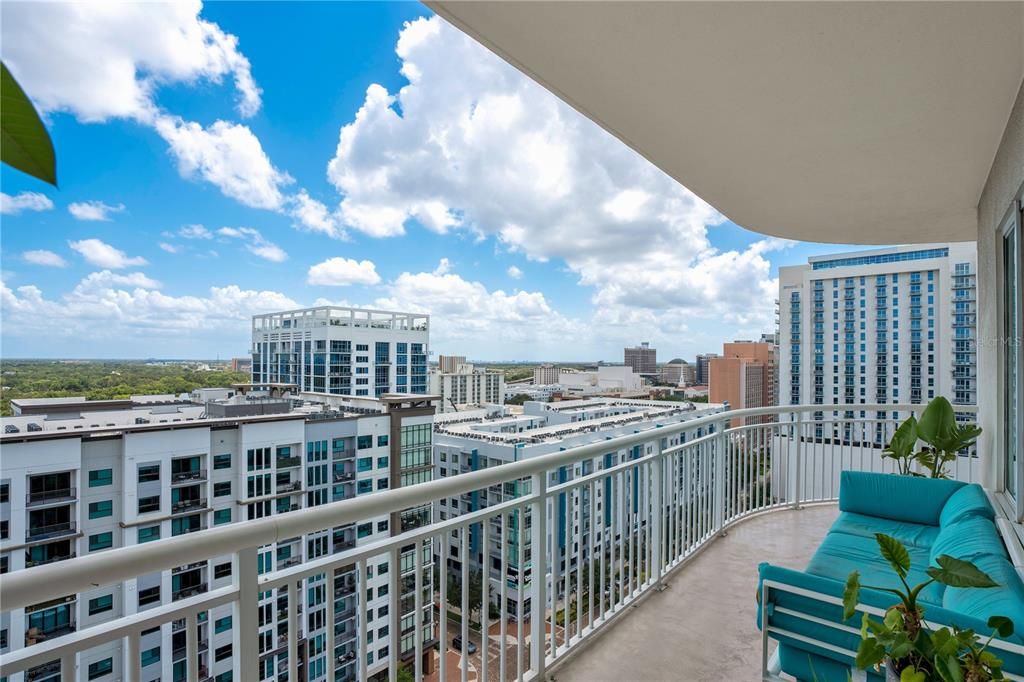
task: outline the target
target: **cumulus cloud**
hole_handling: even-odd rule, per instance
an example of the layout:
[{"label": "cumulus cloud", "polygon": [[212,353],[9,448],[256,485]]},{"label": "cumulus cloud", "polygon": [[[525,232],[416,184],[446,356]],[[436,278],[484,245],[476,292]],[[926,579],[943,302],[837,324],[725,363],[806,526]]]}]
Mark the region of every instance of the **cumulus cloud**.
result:
[{"label": "cumulus cloud", "polygon": [[123,251],[98,239],[92,238],[83,240],[69,242],[69,246],[83,257],[88,262],[99,267],[110,269],[123,269],[129,267],[145,265],[147,261],[141,257],[130,257]]},{"label": "cumulus cloud", "polygon": [[763,326],[771,325],[774,287],[766,254],[769,241],[735,251],[721,251],[713,246],[708,234],[725,220],[717,211],[617,140],[499,58],[439,18],[411,21],[401,32],[396,49],[407,84],[394,94],[378,84],[370,85],[355,118],[341,128],[335,155],[328,165],[328,178],[342,196],[336,216],[349,227],[378,238],[401,235],[413,221],[434,232],[468,231],[478,237],[494,237],[503,249],[540,261],[560,259],[592,293],[595,315],[626,317],[631,308],[641,308],[666,321],[656,328],[677,329],[683,318],[710,316],[739,323],[757,316]]},{"label": "cumulus cloud", "polygon": [[217,234],[223,237],[242,240],[245,244],[245,248],[251,253],[266,260],[274,262],[282,262],[288,258],[287,253],[277,245],[265,239],[259,231],[253,228],[243,227],[239,228],[223,227],[218,230]]},{"label": "cumulus cloud", "polygon": [[334,257],[312,266],[308,269],[307,283],[311,285],[344,286],[355,284],[372,285],[378,284],[381,280],[374,263],[368,260],[357,261],[340,257]]},{"label": "cumulus cloud", "polygon": [[35,192],[22,192],[16,195],[9,195],[0,191],[0,214],[7,215],[16,215],[24,211],[40,211],[51,210],[54,206],[51,200],[43,194]]},{"label": "cumulus cloud", "polygon": [[175,245],[165,242],[160,242],[158,245],[160,249],[168,253],[175,254],[180,252],[181,248]]},{"label": "cumulus cloud", "polygon": [[325,204],[313,198],[303,189],[291,198],[290,214],[297,222],[297,227],[308,231],[322,233],[329,237],[337,239],[347,239],[347,234],[341,227],[335,217],[331,215]]},{"label": "cumulus cloud", "polygon": [[523,275],[523,271],[518,267],[513,265],[508,268],[506,272],[508,276],[514,279],[520,279]]},{"label": "cumulus cloud", "polygon": [[23,253],[22,258],[27,262],[37,265],[64,268],[67,264],[63,257],[56,253],[48,250],[31,250]]},{"label": "cumulus cloud", "polygon": [[192,224],[190,225],[186,225],[179,229],[177,235],[186,239],[213,239],[213,233],[201,224]]},{"label": "cumulus cloud", "polygon": [[68,206],[68,210],[71,215],[78,220],[87,221],[111,221],[111,214],[125,212],[125,204],[110,205],[98,200],[92,201],[78,202],[72,203]]}]

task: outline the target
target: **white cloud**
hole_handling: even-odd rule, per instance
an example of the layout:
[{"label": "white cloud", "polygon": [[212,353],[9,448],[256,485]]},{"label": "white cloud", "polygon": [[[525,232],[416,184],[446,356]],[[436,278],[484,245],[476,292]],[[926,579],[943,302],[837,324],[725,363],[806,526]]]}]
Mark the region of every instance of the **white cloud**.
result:
[{"label": "white cloud", "polygon": [[68,207],[69,212],[75,219],[86,221],[111,221],[110,215],[114,213],[122,213],[125,209],[124,204],[110,205],[98,200],[79,202],[71,203]]},{"label": "white cloud", "polygon": [[335,217],[331,215],[326,206],[321,202],[313,198],[303,189],[291,198],[290,214],[297,220],[299,228],[314,232],[318,232],[337,239],[347,239],[347,234],[339,225]]},{"label": "white cloud", "polygon": [[258,139],[247,126],[219,120],[206,129],[197,123],[186,121],[178,117],[162,115],[155,120],[155,129],[168,143],[177,162],[180,174],[184,177],[199,176],[218,187],[225,195],[251,207],[275,210],[282,210],[284,202],[283,187],[294,182],[290,176],[274,167]]},{"label": "white cloud", "polygon": [[378,284],[381,280],[374,263],[368,260],[359,261],[338,257],[334,257],[312,266],[308,269],[307,283],[311,285],[344,286],[353,284],[372,285]]},{"label": "white cloud", "polygon": [[150,278],[143,273],[138,272],[123,274],[113,273],[109,269],[89,274],[79,283],[77,289],[81,291],[92,291],[99,290],[116,285],[147,289],[159,289],[163,285],[158,281]]},{"label": "white cloud", "polygon": [[213,239],[213,233],[201,224],[192,224],[190,225],[186,225],[179,229],[178,236],[187,239]]},{"label": "white cloud", "polygon": [[523,271],[518,267],[513,265],[508,268],[506,272],[508,276],[514,279],[520,279],[523,275]]},{"label": "white cloud", "polygon": [[141,257],[129,257],[122,251],[98,239],[94,238],[69,242],[69,246],[80,254],[90,263],[99,267],[111,269],[123,269],[128,267],[145,265],[147,261]]},{"label": "white cloud", "polygon": [[27,262],[37,265],[52,267],[65,267],[67,264],[63,257],[56,253],[48,250],[31,250],[23,253],[22,258]]},{"label": "white cloud", "polygon": [[219,236],[230,238],[244,240],[247,251],[261,258],[274,262],[282,262],[288,258],[287,253],[277,245],[265,239],[257,229],[243,227],[239,228],[223,227],[216,232]]},{"label": "white cloud", "polygon": [[16,195],[9,195],[0,191],[0,214],[7,215],[16,215],[24,211],[40,211],[51,210],[54,206],[51,200],[43,194],[35,192],[22,192]]},{"label": "white cloud", "polygon": [[67,110],[86,122],[102,122],[114,117],[150,122],[158,110],[154,94],[162,86],[180,83],[190,85],[203,80],[219,84],[225,76],[232,77],[238,97],[237,109],[244,116],[251,116],[260,109],[260,90],[252,78],[249,60],[239,51],[237,38],[199,16],[202,6],[198,0],[173,3],[29,3],[5,5],[2,35],[5,62],[28,91],[44,111]]},{"label": "white cloud", "polygon": [[168,253],[175,254],[180,252],[181,248],[175,245],[165,242],[159,242],[159,248]]},{"label": "white cloud", "polygon": [[[394,94],[373,83],[353,121],[341,128],[335,156],[328,165],[328,178],[342,195],[337,215],[345,225],[375,237],[400,236],[413,220],[438,233],[463,230],[480,237],[494,237],[502,248],[539,261],[562,259],[581,285],[592,289],[595,312],[593,335],[604,334],[597,321],[644,320],[644,326],[621,331],[646,338],[671,337],[684,319],[702,316],[735,325],[773,326],[774,283],[765,251],[776,243],[767,240],[736,251],[723,251],[714,247],[709,234],[725,219],[709,205],[547,91],[438,17],[410,22],[401,33],[396,49],[407,84]],[[639,318],[634,309],[652,312]]]}]

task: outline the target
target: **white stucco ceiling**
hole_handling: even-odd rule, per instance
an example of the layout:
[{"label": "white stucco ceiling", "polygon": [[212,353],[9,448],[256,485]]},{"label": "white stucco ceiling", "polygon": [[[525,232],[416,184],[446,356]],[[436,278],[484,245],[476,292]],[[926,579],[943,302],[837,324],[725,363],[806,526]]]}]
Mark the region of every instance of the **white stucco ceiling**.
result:
[{"label": "white stucco ceiling", "polygon": [[582,112],[742,226],[763,233],[803,240],[842,243],[929,242],[975,238],[977,203],[1024,74],[1024,2],[981,3],[709,2],[441,2],[426,3],[434,10]]}]

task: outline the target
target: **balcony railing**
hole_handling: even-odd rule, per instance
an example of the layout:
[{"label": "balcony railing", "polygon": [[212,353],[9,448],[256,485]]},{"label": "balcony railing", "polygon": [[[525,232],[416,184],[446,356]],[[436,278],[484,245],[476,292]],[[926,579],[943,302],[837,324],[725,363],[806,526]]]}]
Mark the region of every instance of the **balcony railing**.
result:
[{"label": "balcony railing", "polygon": [[207,474],[206,469],[198,469],[196,470],[182,471],[171,474],[171,484],[176,485],[188,482],[202,481],[207,479]]},{"label": "balcony railing", "polygon": [[[489,548],[480,577],[482,601],[498,608],[499,637],[484,638],[485,652],[459,653],[464,671],[472,658],[480,679],[543,679],[546,672],[621,616],[636,612],[631,605],[730,526],[756,513],[836,500],[841,470],[892,471],[892,463],[879,455],[904,416],[923,410],[925,405],[853,404],[760,408],[724,412],[604,440],[563,451],[410,486],[141,545],[137,545],[7,574],[0,584],[0,601],[6,610],[20,608],[193,562],[234,555],[233,583],[79,631],[72,637],[55,638],[0,656],[0,677],[56,659],[72,661],[77,653],[122,639],[127,652],[138,651],[140,632],[184,617],[191,634],[202,611],[234,604],[237,644],[233,658],[234,679],[259,679],[258,595],[285,587],[291,593],[302,580],[355,565],[356,679],[367,679],[367,567],[388,562],[390,630],[401,632],[400,618],[414,617],[413,674],[423,678],[424,652],[435,656],[441,679],[449,679],[449,657],[434,654],[434,641],[448,642],[451,627],[446,617],[434,623],[429,598],[448,604],[448,571],[432,564],[435,545],[446,550],[454,540],[462,557],[470,556],[471,535],[479,547]],[[512,487],[521,493],[497,504],[270,573],[257,574],[257,548],[277,541],[431,504],[435,500],[485,491],[493,486]],[[295,598],[277,614],[287,622],[287,650],[296,653],[305,622]],[[973,452],[953,462],[954,478],[977,481],[981,466]],[[194,642],[187,655],[190,677],[198,677],[200,656]],[[299,655],[287,658],[288,679],[298,679]],[[582,462],[587,473],[560,483],[559,472],[571,472]],[[470,614],[466,580],[454,598]],[[327,652],[342,643],[329,625],[325,634]],[[463,618],[455,633],[470,641],[469,618]],[[534,550],[543,547],[569,548],[567,556]],[[397,678],[398,656],[391,656],[387,673]],[[138,679],[138,656],[131,657],[135,671],[127,671],[129,679]],[[399,580],[408,580],[414,590],[403,595]],[[973,413],[974,406],[957,406],[959,412]]]},{"label": "balcony railing", "polygon": [[206,505],[206,500],[201,498],[196,498],[194,499],[180,500],[171,504],[171,513],[176,514],[186,512],[190,510],[202,508]]},{"label": "balcony railing", "polygon": [[26,493],[26,507],[31,507],[62,502],[73,502],[76,498],[76,487],[69,487],[69,488],[45,490]]},{"label": "balcony railing", "polygon": [[76,525],[74,521],[69,521],[39,526],[30,526],[26,533],[26,540],[33,541],[61,537],[74,534],[76,531]]}]

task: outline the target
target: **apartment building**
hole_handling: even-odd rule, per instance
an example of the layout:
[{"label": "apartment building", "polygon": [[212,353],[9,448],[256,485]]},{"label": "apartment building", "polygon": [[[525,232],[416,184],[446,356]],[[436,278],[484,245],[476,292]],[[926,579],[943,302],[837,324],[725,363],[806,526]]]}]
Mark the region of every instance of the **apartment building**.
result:
[{"label": "apartment building", "polygon": [[253,316],[252,321],[252,384],[257,385],[283,384],[297,387],[299,391],[368,397],[378,397],[388,393],[427,394],[427,372],[429,315],[326,306]]},{"label": "apartment building", "polygon": [[[525,402],[521,413],[504,408],[438,415],[434,423],[434,454],[436,477],[447,477],[535,457],[618,436],[672,424],[723,411],[724,406],[609,398],[591,398],[550,403]],[[502,559],[497,540],[501,530],[492,518],[488,546],[484,548],[480,528],[473,526],[468,539],[468,556],[463,555],[459,537],[450,537],[447,546],[436,546],[440,568],[458,576],[468,569],[470,576],[486,570],[495,600],[500,592]],[[557,565],[548,578],[574,571],[590,559],[586,542],[582,549],[564,538],[579,537],[581,523],[589,524],[589,499],[581,506],[579,493],[563,497],[546,512],[550,520],[549,537],[559,537],[551,566]],[[520,496],[528,482],[522,480],[453,498],[438,500],[433,513],[439,522]],[[526,589],[531,579],[528,562],[521,577],[518,562],[518,518],[513,516],[506,531],[509,535],[507,555],[507,613],[529,613],[530,603]],[[548,485],[556,485],[650,453],[638,447],[609,453],[572,467],[565,467],[551,474]],[[613,493],[608,485],[598,488],[594,502],[599,515],[607,512],[602,500]],[[668,447],[705,434],[702,428],[666,440],[663,446]],[[523,557],[530,556],[529,537],[525,532]],[[618,491],[630,498],[633,490]],[[606,537],[605,542],[615,542],[616,538]],[[523,523],[529,527],[529,515]]]},{"label": "apartment building", "polygon": [[[429,393],[439,396],[438,411],[445,412],[463,409],[468,406],[479,406],[489,404],[500,404],[504,402],[505,389],[504,372],[479,368],[465,362],[463,358],[458,358],[464,361],[457,364],[442,363],[437,370],[431,369],[428,379]],[[453,356],[441,356],[442,360],[448,360]],[[443,367],[449,367],[452,371],[446,371]]]},{"label": "apartment building", "polygon": [[632,368],[633,372],[639,375],[653,376],[657,375],[657,352],[655,348],[650,347],[649,342],[643,342],[638,346],[624,348],[624,364]]},{"label": "apartment building", "polygon": [[533,379],[532,383],[538,385],[550,385],[558,383],[559,374],[561,370],[559,368],[552,365],[545,364],[534,368],[533,373]]},{"label": "apartment building", "polygon": [[726,402],[734,409],[739,409],[769,406],[773,404],[774,394],[773,388],[775,373],[775,346],[769,342],[735,341],[723,344],[723,352],[721,356],[709,359],[709,398],[711,402]]},{"label": "apartment building", "polygon": [[709,386],[710,376],[710,361],[714,358],[718,357],[718,354],[711,353],[696,355],[696,385],[705,386]]},{"label": "apartment building", "polygon": [[457,372],[460,365],[467,365],[466,356],[438,355],[438,370],[442,373],[453,373]]},{"label": "apartment building", "polygon": [[[27,415],[2,419],[0,483],[0,573],[189,533],[206,528],[286,513],[430,479],[433,473],[431,444],[432,400],[425,396],[387,396],[378,400],[302,394],[300,402],[252,394],[196,403],[139,400],[106,411],[82,399],[59,399],[50,416],[43,401],[34,401]],[[4,613],[0,622],[0,650],[9,651],[231,584],[234,569],[230,555],[183,566]],[[302,581],[298,608],[302,629],[297,650],[299,676],[304,680],[325,680],[332,665],[339,680],[358,679],[355,574],[352,566]],[[259,549],[258,570],[265,573],[373,542],[431,517],[429,506],[282,540]],[[367,561],[367,676],[383,678],[396,647],[391,636],[406,613],[389,613],[391,578],[386,572],[388,556]],[[261,680],[284,680],[289,666],[287,613],[294,595],[286,588],[261,594],[259,605],[259,671]],[[142,682],[186,679],[186,626],[182,620],[141,634]],[[202,613],[198,625],[200,678],[227,682],[232,676],[232,607],[228,605]],[[128,654],[119,642],[86,651],[78,660],[79,679],[125,674]],[[61,679],[59,661],[29,669],[23,678],[31,682]],[[412,633],[403,633],[397,654],[407,659],[413,655]],[[433,617],[425,612],[425,641],[433,641]],[[335,651],[326,651],[328,627],[335,629]]]},{"label": "apartment building", "polygon": [[941,394],[956,404],[973,404],[977,401],[976,292],[976,249],[974,241],[893,247],[810,258],[806,265],[780,268],[779,402],[783,404],[922,403]]}]

